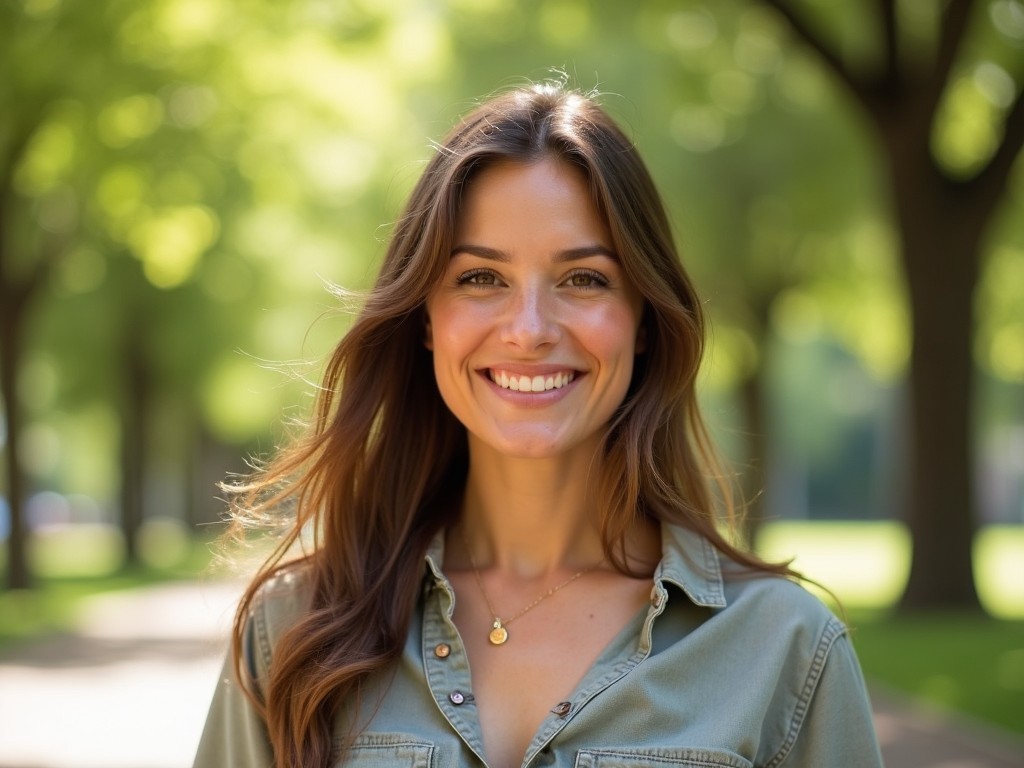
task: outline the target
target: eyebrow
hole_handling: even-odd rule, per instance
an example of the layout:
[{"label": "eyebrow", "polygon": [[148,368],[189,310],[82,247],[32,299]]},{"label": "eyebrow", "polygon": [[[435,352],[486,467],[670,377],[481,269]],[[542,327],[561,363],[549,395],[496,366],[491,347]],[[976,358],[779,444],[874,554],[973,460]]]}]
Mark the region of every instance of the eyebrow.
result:
[{"label": "eyebrow", "polygon": [[[569,262],[595,256],[603,256],[616,262],[620,261],[617,255],[611,250],[599,244],[593,244],[568,249],[557,252],[554,257],[555,262]],[[506,263],[510,261],[510,257],[506,252],[496,249],[483,246],[468,244],[454,246],[451,252],[452,257],[459,253],[466,253],[486,259]]]}]

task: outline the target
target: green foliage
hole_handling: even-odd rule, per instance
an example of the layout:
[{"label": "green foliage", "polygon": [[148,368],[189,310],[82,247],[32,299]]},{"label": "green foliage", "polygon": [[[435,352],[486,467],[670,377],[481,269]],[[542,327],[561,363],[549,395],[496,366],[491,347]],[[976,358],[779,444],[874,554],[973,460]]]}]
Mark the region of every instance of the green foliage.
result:
[{"label": "green foliage", "polygon": [[[773,384],[805,416],[782,438],[823,462],[837,457],[837,425],[865,416],[835,408],[860,403],[879,410],[886,388],[905,373],[910,345],[905,292],[873,137],[810,52],[795,43],[776,15],[757,2],[570,0],[371,0],[276,2],[269,0],[6,0],[0,8],[0,170],[13,172],[5,209],[3,280],[22,280],[42,263],[47,277],[30,308],[25,359],[18,373],[27,418],[25,463],[34,487],[95,496],[108,509],[117,495],[129,350],[140,351],[151,394],[147,417],[157,489],[191,484],[197,444],[227,443],[231,453],[270,451],[282,413],[304,415],[320,361],[348,322],[322,283],[366,287],[391,222],[436,138],[478,97],[505,86],[563,72],[581,88],[594,87],[642,148],[668,203],[687,264],[693,269],[715,323],[715,350],[704,382],[720,396],[734,389],[776,353]],[[1021,73],[1024,15],[1019,0],[981,2],[934,137],[933,150],[951,172],[966,174],[989,153]],[[1005,388],[994,420],[1021,419],[1013,394],[1024,376],[1024,279],[1018,279],[1024,254],[1024,176],[1018,170],[996,232],[978,298],[977,360]],[[859,5],[801,2],[797,8],[859,69],[875,66],[881,53],[868,8]],[[926,59],[934,42],[938,3],[899,2],[909,50]],[[838,344],[861,365],[821,370]],[[158,501],[181,513],[181,498],[157,492]],[[828,375],[844,379],[835,387],[820,384]],[[208,501],[215,491],[208,481],[200,493]]]}]

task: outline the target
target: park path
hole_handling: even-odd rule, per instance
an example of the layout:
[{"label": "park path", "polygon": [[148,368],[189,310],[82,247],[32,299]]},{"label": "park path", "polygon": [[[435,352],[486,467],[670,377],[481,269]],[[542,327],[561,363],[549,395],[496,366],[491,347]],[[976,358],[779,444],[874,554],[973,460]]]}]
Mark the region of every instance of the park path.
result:
[{"label": "park path", "polygon": [[[219,671],[234,604],[241,590],[237,583],[212,581],[207,583],[165,585],[92,597],[84,605],[77,631],[72,635],[53,637],[0,653],[0,768],[189,768]],[[888,768],[1024,768],[1024,742],[985,727],[918,709],[901,697],[874,689],[876,723]]]}]

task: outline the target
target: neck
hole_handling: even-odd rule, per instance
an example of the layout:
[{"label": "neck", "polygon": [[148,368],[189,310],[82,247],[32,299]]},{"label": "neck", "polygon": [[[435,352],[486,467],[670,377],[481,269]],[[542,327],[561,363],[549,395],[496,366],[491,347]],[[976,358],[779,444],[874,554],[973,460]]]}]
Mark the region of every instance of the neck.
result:
[{"label": "neck", "polygon": [[473,445],[471,440],[470,467],[456,547],[464,542],[481,568],[495,568],[528,579],[567,569],[573,571],[592,566],[603,557],[593,492],[592,474],[599,471],[599,458],[595,452],[540,459],[511,458]]}]

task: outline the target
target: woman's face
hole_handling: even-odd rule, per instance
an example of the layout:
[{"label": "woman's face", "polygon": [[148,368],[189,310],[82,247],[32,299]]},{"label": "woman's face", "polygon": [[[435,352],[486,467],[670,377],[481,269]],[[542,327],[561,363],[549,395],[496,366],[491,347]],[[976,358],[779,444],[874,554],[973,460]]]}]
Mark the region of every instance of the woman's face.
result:
[{"label": "woman's face", "polygon": [[628,281],[613,247],[607,226],[590,197],[583,173],[569,164],[550,158],[528,164],[506,161],[485,167],[469,183],[455,233],[455,243],[444,277],[427,298],[427,347],[432,350],[437,385],[448,407],[467,429],[471,445],[518,457],[549,457],[575,450],[593,451],[607,423],[627,393],[638,348],[643,298]]}]

